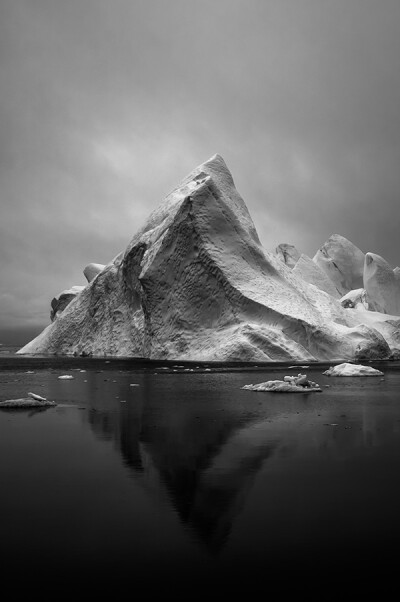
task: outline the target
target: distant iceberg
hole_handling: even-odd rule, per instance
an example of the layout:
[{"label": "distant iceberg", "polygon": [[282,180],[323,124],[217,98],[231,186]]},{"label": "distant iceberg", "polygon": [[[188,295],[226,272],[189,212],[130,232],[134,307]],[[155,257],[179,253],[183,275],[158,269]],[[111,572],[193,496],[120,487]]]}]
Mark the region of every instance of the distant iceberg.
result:
[{"label": "distant iceberg", "polygon": [[357,364],[344,363],[331,367],[322,373],[328,376],[343,376],[347,377],[360,376],[382,376],[384,373],[380,371],[369,366],[365,366]]}]

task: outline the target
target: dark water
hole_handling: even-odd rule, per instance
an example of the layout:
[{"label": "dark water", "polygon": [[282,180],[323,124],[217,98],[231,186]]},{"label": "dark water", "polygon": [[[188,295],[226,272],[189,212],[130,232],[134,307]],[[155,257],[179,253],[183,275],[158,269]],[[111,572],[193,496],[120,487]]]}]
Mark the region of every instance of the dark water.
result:
[{"label": "dark water", "polygon": [[[400,363],[381,364],[385,377],[331,378],[321,375],[326,366],[315,365],[305,369],[278,366],[253,369],[125,362],[78,358],[32,359],[11,356],[0,358],[0,400],[22,397],[30,390],[58,402],[59,406],[36,411],[0,410],[0,564],[3,574],[17,579],[26,574],[25,584],[54,581],[58,584],[84,583],[90,588],[127,583],[134,589],[139,584],[165,593],[165,588],[189,587],[192,592],[207,584],[218,583],[223,590],[229,586],[278,583],[283,590],[288,585],[323,583],[323,587],[352,587],[359,591],[373,580],[383,584],[396,575],[400,558]],[[243,385],[304,372],[322,386],[324,392],[300,395],[265,393],[240,390]],[[73,374],[74,380],[58,380],[60,374]]]}]

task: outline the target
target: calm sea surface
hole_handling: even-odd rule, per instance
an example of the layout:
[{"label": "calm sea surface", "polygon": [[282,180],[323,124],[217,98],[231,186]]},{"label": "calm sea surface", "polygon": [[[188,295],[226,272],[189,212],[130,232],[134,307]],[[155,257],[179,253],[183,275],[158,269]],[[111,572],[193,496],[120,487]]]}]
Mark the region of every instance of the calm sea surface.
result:
[{"label": "calm sea surface", "polygon": [[[255,368],[83,358],[31,358],[16,356],[4,349],[0,356],[0,401],[25,396],[30,390],[57,402],[59,406],[38,410],[0,410],[0,546],[2,575],[33,575],[69,581],[81,577],[94,583],[130,581],[164,588],[186,580],[192,589],[212,579],[228,583],[273,579],[290,580],[304,575],[314,583],[320,574],[335,583],[351,575],[363,585],[376,574],[385,580],[398,571],[400,540],[400,363],[371,364],[384,370],[384,377],[336,378],[321,375],[328,365],[312,365],[308,368],[281,366]],[[322,386],[324,392],[295,395],[247,391],[241,386],[303,372]],[[73,380],[58,380],[63,373],[73,375]]]}]

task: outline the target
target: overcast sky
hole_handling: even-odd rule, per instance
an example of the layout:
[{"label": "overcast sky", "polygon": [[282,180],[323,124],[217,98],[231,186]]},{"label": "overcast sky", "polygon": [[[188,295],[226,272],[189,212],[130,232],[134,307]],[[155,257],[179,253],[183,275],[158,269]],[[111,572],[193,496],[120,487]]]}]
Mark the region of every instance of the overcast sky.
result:
[{"label": "overcast sky", "polygon": [[43,326],[49,323],[50,299],[65,288],[86,283],[82,271],[89,262],[106,263],[122,250],[150,212],[188,172],[217,152],[223,156],[250,211],[265,249],[272,250],[281,242],[290,242],[311,257],[332,233],[343,234],[363,250],[382,254],[393,267],[400,264],[400,0],[0,0],[0,245],[1,252],[0,327]]}]

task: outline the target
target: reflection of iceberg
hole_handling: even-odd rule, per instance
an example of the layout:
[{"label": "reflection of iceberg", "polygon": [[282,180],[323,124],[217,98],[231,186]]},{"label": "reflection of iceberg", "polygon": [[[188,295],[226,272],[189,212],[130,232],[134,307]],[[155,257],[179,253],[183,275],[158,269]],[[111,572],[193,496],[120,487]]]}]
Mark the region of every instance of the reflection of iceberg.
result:
[{"label": "reflection of iceberg", "polygon": [[[199,479],[188,521],[202,536],[211,550],[218,551],[224,543],[230,532],[235,518],[239,513],[243,505],[257,473],[262,466],[264,460],[272,454],[276,445],[268,441],[265,430],[253,426],[242,429],[234,433],[213,459],[209,467],[202,472]],[[267,424],[261,423],[262,427]]]},{"label": "reflection of iceberg", "polygon": [[[301,492],[300,499],[311,504],[304,512],[313,525],[320,509],[318,487],[307,491],[303,483],[317,474],[325,478],[335,466],[342,466],[370,453],[371,447],[385,444],[389,437],[398,439],[399,423],[393,423],[391,415],[377,413],[377,404],[368,402],[385,392],[378,384],[369,392],[348,386],[335,393],[334,384],[320,396],[301,396],[261,394],[263,402],[258,402],[259,396],[240,390],[247,377],[239,374],[185,375],[140,374],[140,387],[128,391],[133,375],[113,375],[88,373],[84,376],[89,380],[79,395],[84,395],[88,411],[79,415],[87,420],[96,436],[114,445],[134,482],[136,493],[140,488],[150,506],[173,515],[174,529],[178,520],[187,532],[179,532],[188,546],[196,545],[196,554],[210,556],[222,563],[242,550],[255,550],[257,546],[257,523],[269,529],[270,550],[282,549],[279,521],[284,515],[299,533],[303,533],[293,496]],[[59,401],[66,388],[56,378],[50,396]],[[142,512],[132,499],[132,513]],[[119,400],[128,400],[120,405]]]},{"label": "reflection of iceberg", "polygon": [[113,440],[117,445],[117,449],[122,455],[123,460],[128,466],[136,471],[143,471],[143,462],[139,439],[140,431],[140,421],[135,410],[131,408],[128,415],[122,414],[105,409],[91,408],[88,412],[88,421],[95,434],[100,438],[104,440]]},{"label": "reflection of iceberg", "polygon": [[227,407],[222,415],[217,408],[210,408],[202,421],[193,410],[183,408],[175,414],[165,411],[155,419],[153,411],[145,405],[142,412],[140,404],[125,406],[120,414],[103,408],[89,410],[87,417],[90,425],[97,436],[114,440],[125,462],[133,472],[138,483],[155,496],[162,499],[168,498],[175,508],[182,523],[191,528],[199,539],[206,545],[209,551],[219,552],[229,534],[236,515],[240,512],[257,471],[274,448],[274,444],[265,445],[261,437],[257,437],[257,430],[248,426],[252,419],[248,417],[247,424],[240,413]]},{"label": "reflection of iceberg", "polygon": [[[254,444],[249,437],[243,446],[235,448],[241,453],[232,456],[232,462],[219,465],[220,459],[224,457],[224,448],[228,449],[228,456],[236,446],[237,432],[241,425],[233,419],[229,424],[212,420],[199,426],[197,437],[190,422],[185,434],[158,428],[142,431],[140,448],[142,452],[143,464],[147,466],[148,485],[157,483],[168,491],[169,496],[183,523],[193,529],[202,542],[206,544],[210,551],[218,552],[228,536],[235,518],[242,506],[257,470],[261,467],[263,460],[272,452],[270,447]],[[154,475],[158,472],[158,480]]]}]

